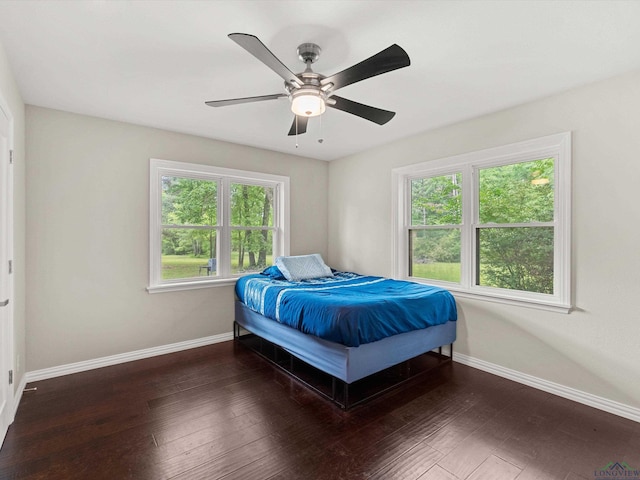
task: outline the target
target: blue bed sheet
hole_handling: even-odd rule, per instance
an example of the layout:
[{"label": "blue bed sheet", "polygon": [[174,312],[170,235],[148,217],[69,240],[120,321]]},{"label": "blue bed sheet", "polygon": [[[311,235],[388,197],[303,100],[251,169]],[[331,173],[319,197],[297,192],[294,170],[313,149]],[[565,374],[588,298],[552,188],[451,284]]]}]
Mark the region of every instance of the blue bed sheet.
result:
[{"label": "blue bed sheet", "polygon": [[397,334],[457,320],[457,313],[454,298],[447,290],[433,286],[372,276],[364,276],[348,272],[336,272],[333,277],[295,282],[274,279],[261,274],[246,275],[236,282],[236,293],[240,301],[253,311],[303,332],[331,341],[354,347]]}]

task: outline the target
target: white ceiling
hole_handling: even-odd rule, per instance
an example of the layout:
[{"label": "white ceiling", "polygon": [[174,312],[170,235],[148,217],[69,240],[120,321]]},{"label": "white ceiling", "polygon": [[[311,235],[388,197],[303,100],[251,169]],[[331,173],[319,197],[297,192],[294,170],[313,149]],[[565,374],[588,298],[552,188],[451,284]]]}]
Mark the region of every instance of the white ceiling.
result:
[{"label": "white ceiling", "polygon": [[[283,1],[14,1],[0,0],[0,42],[4,45],[24,101],[29,104],[155,127],[324,160],[336,159],[410,135],[505,108],[625,72],[640,69],[640,1],[487,1],[483,0],[451,1]],[[296,139],[286,135],[293,119],[287,99],[215,108],[205,106],[204,101],[283,92],[283,80],[226,36],[235,32],[254,34],[293,71],[300,72],[304,65],[297,59],[296,47],[303,42],[317,42],[323,51],[313,70],[326,75],[334,74],[397,42],[411,57],[411,66],[345,87],[339,95],[359,102],[398,112],[384,127],[331,108],[320,118],[310,119],[308,133]]]}]

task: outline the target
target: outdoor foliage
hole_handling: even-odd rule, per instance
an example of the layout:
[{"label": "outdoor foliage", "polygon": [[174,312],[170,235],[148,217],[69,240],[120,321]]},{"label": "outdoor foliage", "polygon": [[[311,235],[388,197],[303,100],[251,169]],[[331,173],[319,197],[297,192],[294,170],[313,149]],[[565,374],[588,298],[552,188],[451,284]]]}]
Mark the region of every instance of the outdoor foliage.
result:
[{"label": "outdoor foliage", "polygon": [[[422,229],[412,229],[410,234],[411,268],[410,275],[440,280],[460,282],[460,229],[452,226],[462,224],[462,214],[461,174],[457,174],[434,177],[413,179],[411,183],[411,225],[416,226],[433,226],[438,228]],[[449,264],[448,268],[424,268],[428,264]]]},{"label": "outdoor foliage", "polygon": [[[162,176],[162,225],[212,227],[217,225],[217,196],[218,186],[217,182],[185,178]],[[186,228],[164,227],[162,238],[162,255],[189,255],[197,257],[214,258],[216,249],[215,242],[216,230],[211,228]]]},{"label": "outdoor foliage", "polygon": [[[217,238],[219,227],[219,219],[218,190],[220,186],[217,181],[165,176],[162,179],[162,262],[163,278],[185,278],[199,275],[201,271],[199,265],[206,265],[208,258],[217,258]],[[232,227],[231,238],[232,259],[230,263],[233,272],[238,272],[263,268],[272,255],[273,199],[273,188],[260,186],[240,184],[230,184],[230,222]]]},{"label": "outdoor foliage", "polygon": [[[478,285],[553,294],[553,260],[554,228],[549,226],[532,226],[532,222],[552,222],[554,217],[554,158],[481,169],[479,173],[479,232],[476,239],[480,274],[477,280]],[[412,275],[441,280],[458,281],[460,277],[451,274],[452,265],[460,265],[460,229],[454,226],[462,223],[462,196],[460,192],[461,174],[412,180],[411,187],[412,194],[411,219],[412,226],[428,226],[427,229],[412,228],[410,237]],[[448,264],[446,278],[439,276],[442,269],[420,267],[421,264]]]},{"label": "outdoor foliage", "polygon": [[542,226],[510,228],[491,228],[490,224],[518,224],[536,222],[551,222],[554,218],[554,159],[545,159],[484,169],[480,170],[480,186],[479,215],[480,223],[488,226],[480,229],[479,240],[480,275],[479,284],[504,288],[550,294],[553,294],[553,284],[554,228]]},{"label": "outdoor foliage", "polygon": [[457,174],[434,177],[414,179],[411,182],[411,225],[438,225],[461,224],[462,215],[461,174]]},{"label": "outdoor foliage", "polygon": [[[460,266],[460,254],[461,248],[459,228],[444,229],[414,230],[410,234],[411,256],[411,270],[410,275],[420,277],[447,281],[460,282],[461,273]],[[448,265],[448,269],[436,268],[435,265]],[[430,268],[425,266],[430,264]]]},{"label": "outdoor foliage", "polygon": [[553,294],[553,227],[526,228],[489,228],[480,230],[480,285],[534,292]]},{"label": "outdoor foliage", "polygon": [[480,170],[479,219],[481,224],[496,223],[513,223],[546,222],[553,221],[554,211],[554,162],[552,158],[483,169]]},{"label": "outdoor foliage", "polygon": [[231,184],[231,224],[235,227],[245,227],[234,229],[232,236],[232,249],[238,260],[238,271],[262,269],[266,266],[267,255],[272,255],[273,238],[271,230],[263,229],[251,229],[246,227],[273,227],[273,188],[240,184]]}]

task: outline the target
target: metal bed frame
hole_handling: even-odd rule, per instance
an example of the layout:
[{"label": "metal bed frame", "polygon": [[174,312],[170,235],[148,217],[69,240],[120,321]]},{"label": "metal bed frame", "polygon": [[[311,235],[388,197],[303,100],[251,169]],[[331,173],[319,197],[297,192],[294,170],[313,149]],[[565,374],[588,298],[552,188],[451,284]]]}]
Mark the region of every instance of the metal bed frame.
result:
[{"label": "metal bed frame", "polygon": [[[443,354],[442,346],[437,347],[437,351],[430,351],[404,361],[351,383],[345,381],[321,370],[301,359],[284,348],[251,332],[234,320],[234,341],[248,348],[273,365],[308,388],[337,405],[345,411],[378,397],[434,370],[452,362],[453,352],[453,343],[449,343],[449,355]],[[374,380],[376,376],[384,376],[378,388],[374,388],[372,392],[354,400],[351,393],[354,387],[368,381]],[[415,368],[414,361],[421,357],[432,357],[436,359],[436,363],[426,368]],[[388,383],[388,377],[395,377],[391,384]],[[248,332],[243,334],[242,330]]]}]

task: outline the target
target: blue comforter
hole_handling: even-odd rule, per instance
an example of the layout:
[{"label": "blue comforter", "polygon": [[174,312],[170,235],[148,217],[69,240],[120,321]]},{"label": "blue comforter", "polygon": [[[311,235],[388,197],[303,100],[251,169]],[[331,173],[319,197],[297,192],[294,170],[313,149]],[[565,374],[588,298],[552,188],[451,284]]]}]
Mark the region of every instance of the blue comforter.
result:
[{"label": "blue comforter", "polygon": [[277,280],[261,274],[255,274],[242,277],[236,283],[236,295],[250,309],[267,317],[312,335],[348,346],[353,346],[376,341],[389,336],[457,320],[456,306],[453,297],[446,289],[410,282],[338,271],[333,277],[297,282]]}]

